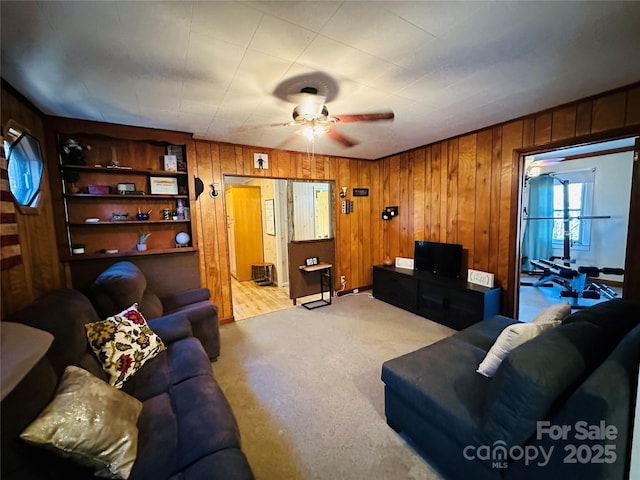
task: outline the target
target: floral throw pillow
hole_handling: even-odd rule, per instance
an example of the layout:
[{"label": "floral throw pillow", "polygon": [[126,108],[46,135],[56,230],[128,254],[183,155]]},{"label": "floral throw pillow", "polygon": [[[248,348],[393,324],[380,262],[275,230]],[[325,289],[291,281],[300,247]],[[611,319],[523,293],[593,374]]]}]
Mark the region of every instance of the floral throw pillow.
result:
[{"label": "floral throw pillow", "polygon": [[89,344],[101,363],[103,369],[110,375],[109,384],[121,389],[125,381],[131,377],[147,362],[166,349],[164,343],[149,327],[135,304],[124,311],[105,320],[85,325]]}]

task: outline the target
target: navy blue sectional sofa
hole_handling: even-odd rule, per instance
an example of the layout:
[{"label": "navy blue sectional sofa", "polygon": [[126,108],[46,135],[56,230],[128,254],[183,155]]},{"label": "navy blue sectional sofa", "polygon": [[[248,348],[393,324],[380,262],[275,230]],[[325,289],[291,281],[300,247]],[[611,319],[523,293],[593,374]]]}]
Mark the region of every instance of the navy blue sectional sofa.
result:
[{"label": "navy blue sectional sofa", "polygon": [[640,356],[640,302],[615,299],[576,312],[565,318],[559,326],[549,329],[515,349],[504,359],[493,378],[482,376],[475,371],[502,330],[517,320],[500,316],[478,323],[449,337],[416,351],[385,362],[382,368],[382,379],[385,385],[385,412],[388,424],[411,439],[428,461],[448,480],[464,479],[485,480],[511,479],[522,480],[625,480],[628,476],[632,433]]},{"label": "navy blue sectional sofa", "polygon": [[[193,335],[192,326],[186,313],[178,313],[149,320],[148,325],[163,341],[167,348],[149,361],[130,379],[126,381],[122,390],[142,402],[142,410],[137,421],[138,437],[136,458],[128,480],[200,480],[205,479],[250,480],[253,474],[241,447],[239,430],[230,405],[213,376],[210,359],[200,340]],[[102,320],[87,297],[74,289],[60,289],[47,294],[19,312],[2,321],[26,325],[52,334],[54,339],[47,352],[3,399],[0,407],[2,431],[2,479],[31,480],[94,479],[93,468],[84,467],[56,455],[41,447],[28,444],[19,438],[20,433],[40,414],[53,398],[60,378],[68,364],[80,367],[106,382],[108,377],[94,354],[89,349],[84,325]]]}]

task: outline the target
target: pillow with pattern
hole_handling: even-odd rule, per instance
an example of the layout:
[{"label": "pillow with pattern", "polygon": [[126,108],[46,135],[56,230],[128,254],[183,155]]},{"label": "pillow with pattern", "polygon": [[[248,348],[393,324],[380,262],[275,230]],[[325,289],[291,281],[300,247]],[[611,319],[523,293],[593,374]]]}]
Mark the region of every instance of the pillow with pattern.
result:
[{"label": "pillow with pattern", "polygon": [[143,316],[138,310],[137,303],[127,309],[105,320],[85,325],[89,344],[101,363],[102,367],[110,376],[109,384],[121,389],[125,381],[131,377],[147,362],[166,349],[160,337],[151,330]]}]

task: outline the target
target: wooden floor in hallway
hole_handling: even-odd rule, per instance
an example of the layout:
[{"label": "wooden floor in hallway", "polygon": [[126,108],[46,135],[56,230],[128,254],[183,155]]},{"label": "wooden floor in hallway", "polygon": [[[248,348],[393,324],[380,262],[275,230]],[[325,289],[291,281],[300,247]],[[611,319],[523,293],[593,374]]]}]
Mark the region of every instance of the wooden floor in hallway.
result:
[{"label": "wooden floor in hallway", "polygon": [[[234,318],[236,321],[262,314],[293,307],[293,300],[289,298],[289,291],[288,287],[278,287],[277,285],[261,286],[252,281],[246,281],[238,282],[232,275],[232,283],[231,281]],[[302,297],[297,299],[297,305],[319,298],[318,294],[307,297]]]}]

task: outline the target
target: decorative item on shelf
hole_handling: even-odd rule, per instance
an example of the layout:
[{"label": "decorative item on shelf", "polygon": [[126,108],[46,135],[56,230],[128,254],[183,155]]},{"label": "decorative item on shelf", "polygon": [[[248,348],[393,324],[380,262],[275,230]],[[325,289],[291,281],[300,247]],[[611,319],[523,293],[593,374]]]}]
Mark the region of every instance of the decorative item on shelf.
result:
[{"label": "decorative item on shelf", "polygon": [[80,188],[76,185],[80,178],[79,172],[75,170],[67,170],[69,169],[63,171],[63,179],[66,185],[67,193],[75,194],[79,192]]},{"label": "decorative item on shelf", "polygon": [[107,185],[94,185],[90,184],[89,186],[88,184],[88,190],[89,194],[98,195],[110,194],[110,187]]},{"label": "decorative item on shelf", "polygon": [[116,191],[120,194],[131,194],[136,191],[136,188],[135,183],[118,183],[116,187]]},{"label": "decorative item on shelf", "polygon": [[161,215],[163,220],[171,220],[171,210],[168,208],[164,208],[163,210],[162,208]]},{"label": "decorative item on shelf", "polygon": [[121,221],[128,221],[129,219],[129,214],[127,213],[117,213],[113,212],[110,221],[114,222]]},{"label": "decorative item on shelf", "polygon": [[150,185],[150,194],[174,195],[178,195],[178,183],[177,178],[173,177],[156,177],[153,176],[149,177]]},{"label": "decorative item on shelf", "polygon": [[91,146],[79,144],[76,140],[69,138],[62,142],[60,149],[60,155],[64,164],[77,165],[86,165],[85,156],[87,151],[91,150]]},{"label": "decorative item on shelf", "polygon": [[185,232],[179,232],[176,236],[175,238],[176,242],[176,248],[183,248],[188,247],[188,245],[190,240],[190,236]]},{"label": "decorative item on shelf", "polygon": [[382,263],[386,266],[390,266],[394,264],[393,260],[387,255]]},{"label": "decorative item on shelf", "polygon": [[184,158],[183,146],[179,145],[167,145],[166,149],[167,151],[167,155],[171,155],[176,157],[177,171],[183,172],[187,172],[187,164]]},{"label": "decorative item on shelf", "polygon": [[100,219],[96,217],[90,217],[85,219],[85,223],[96,223],[100,222]]},{"label": "decorative item on shelf", "polygon": [[175,172],[177,171],[177,157],[174,155],[164,155],[162,161],[162,167],[164,171],[168,171]]},{"label": "decorative item on shelf", "polygon": [[73,255],[77,255],[84,254],[85,252],[85,245],[80,243],[73,243],[71,246],[72,253]]},{"label": "decorative item on shelf", "polygon": [[141,212],[141,210],[138,206],[138,211],[136,215],[136,219],[139,221],[145,221],[149,220],[152,209],[151,209],[146,212]]},{"label": "decorative item on shelf", "polygon": [[187,195],[188,193],[188,177],[184,175],[177,178],[178,186],[178,194],[181,195]]},{"label": "decorative item on shelf", "polygon": [[141,233],[139,237],[139,241],[137,245],[136,246],[136,250],[139,251],[145,251],[147,250],[147,246],[146,242],[148,238],[149,238],[151,234],[149,233]]},{"label": "decorative item on shelf", "polygon": [[177,217],[180,221],[185,219],[184,204],[184,200],[180,199],[178,199],[176,203],[177,203],[176,214],[177,212]]}]

